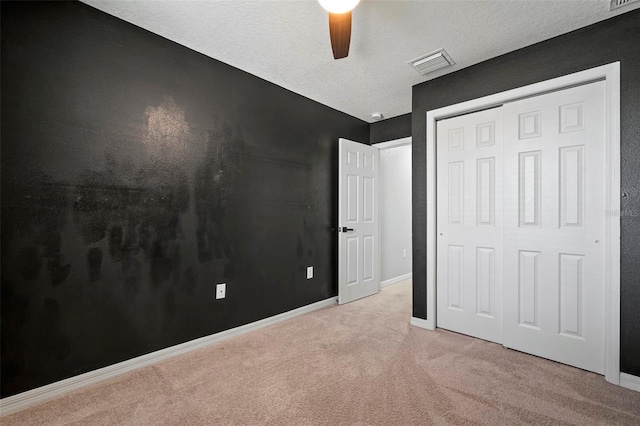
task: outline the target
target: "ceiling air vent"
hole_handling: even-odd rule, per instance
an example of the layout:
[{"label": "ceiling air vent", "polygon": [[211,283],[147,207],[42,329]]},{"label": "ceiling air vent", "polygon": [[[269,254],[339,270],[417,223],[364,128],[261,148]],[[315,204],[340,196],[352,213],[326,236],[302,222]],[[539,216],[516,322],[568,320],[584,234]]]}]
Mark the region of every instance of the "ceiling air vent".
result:
[{"label": "ceiling air vent", "polygon": [[611,0],[610,5],[610,11],[612,11],[621,7],[640,1],[640,0]]},{"label": "ceiling air vent", "polygon": [[440,49],[425,55],[408,62],[413,67],[422,75],[424,75],[455,64],[455,63],[444,49]]}]

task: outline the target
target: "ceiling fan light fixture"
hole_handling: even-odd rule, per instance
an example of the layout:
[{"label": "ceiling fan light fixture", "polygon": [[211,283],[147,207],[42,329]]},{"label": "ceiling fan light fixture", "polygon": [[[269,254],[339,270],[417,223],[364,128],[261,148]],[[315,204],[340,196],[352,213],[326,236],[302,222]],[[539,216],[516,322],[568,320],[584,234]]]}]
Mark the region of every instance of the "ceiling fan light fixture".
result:
[{"label": "ceiling fan light fixture", "polygon": [[321,6],[326,10],[331,13],[338,14],[346,13],[352,11],[358,4],[361,0],[318,0]]}]

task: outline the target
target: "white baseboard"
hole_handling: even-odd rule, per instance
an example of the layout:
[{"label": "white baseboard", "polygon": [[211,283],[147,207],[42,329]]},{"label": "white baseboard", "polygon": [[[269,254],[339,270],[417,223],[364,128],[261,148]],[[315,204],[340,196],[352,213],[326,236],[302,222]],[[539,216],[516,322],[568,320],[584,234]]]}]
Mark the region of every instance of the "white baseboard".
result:
[{"label": "white baseboard", "polygon": [[326,307],[335,305],[338,297],[333,297],[315,303],[241,326],[167,348],[89,372],[47,385],[9,397],[0,400],[0,414],[5,415],[68,393],[102,381],[107,380],[127,372],[154,364],[164,360],[202,348],[229,338],[238,336],[253,331]]},{"label": "white baseboard", "polygon": [[634,390],[640,392],[640,377],[625,373],[620,372],[620,386],[629,389]]},{"label": "white baseboard", "polygon": [[412,273],[408,273],[403,275],[402,275],[383,281],[380,282],[380,287],[388,286],[389,285],[412,278]]},{"label": "white baseboard", "polygon": [[433,329],[430,325],[430,324],[427,320],[415,317],[412,317],[410,323],[412,325],[421,328],[427,329],[429,330],[433,330]]}]

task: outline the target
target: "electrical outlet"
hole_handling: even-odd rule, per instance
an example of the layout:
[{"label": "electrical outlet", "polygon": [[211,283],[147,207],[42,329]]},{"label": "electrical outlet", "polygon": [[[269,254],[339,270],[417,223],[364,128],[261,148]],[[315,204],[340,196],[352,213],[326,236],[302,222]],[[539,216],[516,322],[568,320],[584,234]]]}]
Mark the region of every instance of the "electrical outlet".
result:
[{"label": "electrical outlet", "polygon": [[308,279],[312,279],[313,277],[313,266],[309,266],[308,268],[307,266],[307,274],[306,278]]},{"label": "electrical outlet", "polygon": [[224,299],[226,296],[226,283],[221,283],[216,285],[216,299]]}]

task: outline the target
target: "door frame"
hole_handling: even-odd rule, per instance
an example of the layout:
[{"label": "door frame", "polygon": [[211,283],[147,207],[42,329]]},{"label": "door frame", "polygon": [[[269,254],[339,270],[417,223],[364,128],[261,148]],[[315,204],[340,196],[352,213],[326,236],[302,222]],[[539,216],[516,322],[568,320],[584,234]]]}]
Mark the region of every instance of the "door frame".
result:
[{"label": "door frame", "polygon": [[436,288],[436,250],[437,244],[436,219],[436,121],[501,105],[506,102],[517,100],[600,80],[604,80],[606,84],[605,100],[607,115],[606,119],[605,198],[606,231],[605,240],[605,316],[604,320],[605,378],[609,382],[620,385],[620,219],[616,213],[620,208],[621,185],[620,178],[620,61],[606,65],[472,100],[428,111],[426,115],[426,189],[427,211],[426,290],[427,320],[412,318],[412,323],[434,331],[437,325]]},{"label": "door frame", "polygon": [[380,150],[388,149],[412,144],[412,138],[413,137],[410,136],[401,138],[373,144],[371,146],[378,148]]}]

